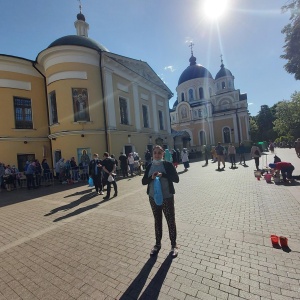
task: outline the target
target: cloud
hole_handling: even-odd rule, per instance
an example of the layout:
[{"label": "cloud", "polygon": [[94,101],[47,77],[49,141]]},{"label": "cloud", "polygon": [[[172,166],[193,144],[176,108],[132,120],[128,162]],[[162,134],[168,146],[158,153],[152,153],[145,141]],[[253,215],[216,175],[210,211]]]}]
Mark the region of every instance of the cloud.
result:
[{"label": "cloud", "polygon": [[175,70],[176,69],[172,66],[167,66],[163,69],[165,70],[169,70],[167,71],[174,72]]},{"label": "cloud", "polygon": [[192,38],[188,36],[188,37],[185,38],[185,43],[191,44],[192,42],[193,44],[193,39]]},{"label": "cloud", "polygon": [[248,102],[248,105],[252,105],[254,104],[250,102],[249,104]]}]

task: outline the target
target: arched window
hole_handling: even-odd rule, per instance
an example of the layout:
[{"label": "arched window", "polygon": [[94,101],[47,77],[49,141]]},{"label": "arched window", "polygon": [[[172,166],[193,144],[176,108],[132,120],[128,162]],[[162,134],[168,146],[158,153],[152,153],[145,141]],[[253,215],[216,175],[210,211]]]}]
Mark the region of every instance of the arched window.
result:
[{"label": "arched window", "polygon": [[209,95],[212,96],[212,88],[209,88]]},{"label": "arched window", "polygon": [[225,82],[222,82],[222,89],[225,89],[226,87]]},{"label": "arched window", "polygon": [[182,91],[181,96],[181,101],[185,101],[184,97],[184,93]]},{"label": "arched window", "polygon": [[206,145],[206,136],[205,131],[200,131],[200,145]]},{"label": "arched window", "polygon": [[223,128],[223,135],[224,143],[230,143],[231,141],[230,133],[230,129],[228,127],[224,127],[226,128]]},{"label": "arched window", "polygon": [[200,87],[199,90],[199,95],[200,99],[203,99],[204,97],[204,91],[202,87]]},{"label": "arched window", "polygon": [[194,99],[194,93],[193,89],[189,89],[189,101],[193,101]]}]

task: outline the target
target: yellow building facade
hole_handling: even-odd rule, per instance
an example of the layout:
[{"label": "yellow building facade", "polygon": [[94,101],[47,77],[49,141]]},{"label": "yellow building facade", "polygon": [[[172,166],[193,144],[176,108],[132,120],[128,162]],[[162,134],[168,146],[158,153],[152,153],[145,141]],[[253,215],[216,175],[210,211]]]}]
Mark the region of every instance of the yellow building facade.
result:
[{"label": "yellow building facade", "polygon": [[103,46],[88,37],[88,25],[83,14],[79,13],[75,22],[77,34],[62,37],[51,43],[48,48],[39,53],[35,61],[7,55],[0,55],[0,92],[2,107],[0,114],[0,161],[6,164],[15,164],[21,172],[27,160],[46,158],[53,167],[60,158],[70,159],[73,155],[79,164],[82,156],[85,152],[91,159],[92,153],[99,153],[100,158],[106,150],[118,157],[120,153],[138,152],[142,159],[146,149],[151,149],[154,144],[158,143],[166,147],[173,147],[169,113],[169,101],[173,94],[146,62],[111,53]]},{"label": "yellow building facade", "polygon": [[201,65],[196,63],[196,59],[192,54],[190,60],[190,65],[184,70],[179,79],[177,89],[177,99],[173,107],[170,111],[171,123],[175,147],[180,149],[184,148],[188,148],[194,151],[201,151],[204,145],[214,146],[219,142],[226,146],[231,143],[237,146],[242,142],[246,144],[250,143],[249,128],[249,115],[247,98],[247,94],[242,94],[234,86],[234,77],[230,71],[226,69],[222,60],[220,69],[214,78],[208,70]]}]

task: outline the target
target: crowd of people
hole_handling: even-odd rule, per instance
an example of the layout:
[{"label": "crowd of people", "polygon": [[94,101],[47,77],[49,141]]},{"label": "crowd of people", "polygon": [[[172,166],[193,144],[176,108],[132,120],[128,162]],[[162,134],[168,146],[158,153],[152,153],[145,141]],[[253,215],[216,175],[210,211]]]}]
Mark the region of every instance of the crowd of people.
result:
[{"label": "crowd of people", "polygon": [[[87,181],[91,175],[94,179],[97,193],[103,194],[103,183],[98,185],[100,173],[104,183],[106,181],[104,168],[100,167],[99,174],[93,174],[94,165],[93,167],[94,156],[91,160],[86,151],[81,157],[79,164],[76,163],[75,157],[71,157],[68,161],[62,158],[57,161],[54,170],[51,169],[45,157],[40,164],[38,158],[31,162],[27,161],[25,165],[24,172],[20,172],[15,165],[6,165],[0,162],[0,189],[10,191],[25,185],[29,190],[39,188],[42,183],[53,182],[54,179],[63,184],[72,184],[81,181]],[[226,161],[230,163],[230,168],[236,168],[237,163],[246,166],[246,146],[241,142],[237,148],[231,143],[225,148],[220,142],[215,146],[204,145],[202,148],[202,153],[205,163],[203,167],[207,166],[210,158],[213,163],[217,162],[218,166],[218,170],[224,170]],[[116,162],[114,172],[119,176],[125,178],[130,176],[141,175],[152,162],[153,158],[153,153],[146,149],[143,160],[138,153],[132,152],[127,155],[121,152],[117,160],[113,154],[108,157]],[[189,161],[189,151],[186,147],[181,150],[177,149],[164,149],[164,160],[172,163],[176,169],[181,161],[184,167],[184,171],[188,171],[190,166]],[[260,170],[260,158],[262,154],[262,150],[257,144],[253,144],[250,151],[250,158],[253,158],[256,170]],[[272,154],[276,147],[280,147],[289,146],[289,143],[279,143],[270,142],[268,147]],[[297,155],[300,155],[300,137],[292,144],[295,148]],[[114,180],[109,186],[113,185],[117,194]],[[104,159],[98,159],[100,164]]]},{"label": "crowd of people", "polygon": [[42,181],[49,181],[52,176],[52,174],[46,159],[43,160],[41,164],[38,159],[33,160],[32,162],[27,161],[24,168],[24,172],[20,172],[18,168],[14,165],[5,165],[4,163],[0,163],[0,184],[1,190],[6,190],[9,192],[22,186],[22,181],[26,182],[27,188],[30,189],[35,189],[41,186]]}]

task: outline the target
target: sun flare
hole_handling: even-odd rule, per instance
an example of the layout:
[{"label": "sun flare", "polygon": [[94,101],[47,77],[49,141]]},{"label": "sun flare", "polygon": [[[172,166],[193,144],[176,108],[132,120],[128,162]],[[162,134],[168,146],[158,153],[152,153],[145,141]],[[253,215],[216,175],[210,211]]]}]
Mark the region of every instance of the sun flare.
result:
[{"label": "sun flare", "polygon": [[218,19],[223,15],[225,14],[227,9],[228,9],[228,0],[205,0],[204,5],[204,11],[206,16],[210,19],[214,20]]}]

